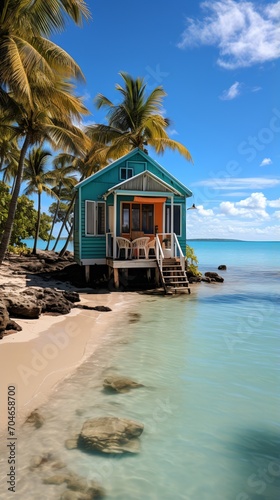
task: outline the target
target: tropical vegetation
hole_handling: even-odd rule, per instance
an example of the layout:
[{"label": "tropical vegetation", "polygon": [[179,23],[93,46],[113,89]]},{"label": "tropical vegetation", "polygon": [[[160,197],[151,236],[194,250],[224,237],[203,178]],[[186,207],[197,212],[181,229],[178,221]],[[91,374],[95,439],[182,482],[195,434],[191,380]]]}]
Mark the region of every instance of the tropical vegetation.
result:
[{"label": "tropical vegetation", "polygon": [[[163,101],[166,94],[161,85],[148,93],[146,84],[141,77],[134,78],[126,73],[120,72],[124,85],[116,85],[116,89],[121,95],[121,102],[116,105],[100,93],[95,98],[96,107],[106,111],[107,124],[96,124],[86,127],[82,127],[82,117],[89,113],[81,98],[76,96],[76,82],[83,79],[82,71],[70,55],[50,40],[51,34],[64,29],[67,18],[79,25],[90,18],[90,12],[84,0],[53,0],[49,1],[13,0],[1,0],[0,5],[0,171],[5,182],[5,200],[9,202],[4,211],[2,202],[0,206],[0,266],[10,243],[21,241],[19,235],[14,236],[14,229],[18,215],[17,207],[21,201],[20,192],[24,191],[27,196],[37,194],[37,208],[36,221],[33,226],[34,241],[33,254],[37,249],[37,240],[43,233],[49,250],[55,224],[61,222],[59,234],[53,248],[54,251],[64,228],[69,235],[62,254],[73,232],[72,214],[76,196],[73,190],[74,185],[136,147],[148,152],[151,147],[158,155],[169,149],[180,152],[188,161],[193,161],[186,146],[168,137],[170,120],[164,116]],[[57,200],[51,205],[52,223],[48,234],[43,230],[46,226],[45,215],[41,214],[41,199],[43,192]],[[28,234],[23,229],[22,238]],[[52,165],[49,159],[52,154]]]}]

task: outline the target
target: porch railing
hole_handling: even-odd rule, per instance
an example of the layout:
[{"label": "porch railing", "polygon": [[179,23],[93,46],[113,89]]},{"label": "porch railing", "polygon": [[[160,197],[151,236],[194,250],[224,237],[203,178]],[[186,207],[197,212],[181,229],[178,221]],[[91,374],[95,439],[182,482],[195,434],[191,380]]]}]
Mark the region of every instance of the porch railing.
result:
[{"label": "porch railing", "polygon": [[[185,262],[185,257],[180,245],[176,233],[157,233],[155,237],[156,242],[155,247],[155,254],[161,270],[162,270],[162,263],[164,258],[172,257],[179,258],[181,266],[184,268]],[[114,252],[114,244],[115,236],[113,232],[108,232],[110,233],[106,233],[106,257],[116,259],[117,257],[116,252],[116,248]]]},{"label": "porch railing", "polygon": [[[176,233],[156,233],[156,257],[159,263],[159,266],[162,271],[162,263],[163,259],[168,257],[175,258],[179,258],[183,269],[185,265],[185,257],[180,245]],[[164,248],[163,246],[164,243]]]}]

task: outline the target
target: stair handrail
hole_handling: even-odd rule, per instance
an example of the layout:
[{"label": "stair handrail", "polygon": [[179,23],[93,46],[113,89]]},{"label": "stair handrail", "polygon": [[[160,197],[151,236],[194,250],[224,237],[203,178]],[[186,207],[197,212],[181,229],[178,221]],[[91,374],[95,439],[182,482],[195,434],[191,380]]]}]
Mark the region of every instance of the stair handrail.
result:
[{"label": "stair handrail", "polygon": [[156,234],[156,249],[155,247],[156,253],[156,258],[158,262],[161,273],[162,271],[164,255],[160,240],[158,234]]},{"label": "stair handrail", "polygon": [[177,249],[179,253],[180,263],[183,270],[185,269],[185,256],[182,250],[177,237],[176,233],[173,233],[174,243],[174,255],[177,256]]}]

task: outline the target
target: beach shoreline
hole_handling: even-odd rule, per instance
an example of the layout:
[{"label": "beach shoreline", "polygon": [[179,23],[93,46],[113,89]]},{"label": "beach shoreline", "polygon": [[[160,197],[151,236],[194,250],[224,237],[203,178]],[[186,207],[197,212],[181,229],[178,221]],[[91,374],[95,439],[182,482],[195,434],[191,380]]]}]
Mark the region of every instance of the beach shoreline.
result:
[{"label": "beach shoreline", "polygon": [[[2,416],[8,415],[7,409],[8,393],[9,388],[15,388],[16,424],[19,428],[31,412],[47,402],[50,396],[63,381],[74,373],[77,368],[102,345],[106,338],[106,333],[121,316],[125,317],[127,311],[136,304],[137,294],[129,293],[115,292],[111,293],[91,293],[80,294],[81,303],[90,306],[108,306],[112,311],[102,312],[94,310],[72,309],[68,315],[62,316],[54,316],[44,315],[36,320],[17,320],[23,331],[5,336],[1,341],[1,354],[2,362],[0,367],[1,387],[0,410]],[[0,434],[6,431],[8,418],[1,418],[0,429]]]}]

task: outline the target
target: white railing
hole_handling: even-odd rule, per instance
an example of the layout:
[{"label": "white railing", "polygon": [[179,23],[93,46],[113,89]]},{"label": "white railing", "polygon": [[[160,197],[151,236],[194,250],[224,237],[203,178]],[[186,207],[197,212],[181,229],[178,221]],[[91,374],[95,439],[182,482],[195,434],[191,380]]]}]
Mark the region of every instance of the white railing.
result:
[{"label": "white railing", "polygon": [[157,261],[159,265],[161,271],[162,271],[162,267],[164,256],[163,248],[162,248],[158,232],[156,235],[156,239],[155,252]]},{"label": "white railing", "polygon": [[174,232],[173,238],[174,236],[174,249],[175,253],[174,255],[175,257],[179,257],[180,261],[180,262],[182,269],[185,269],[185,256],[182,250],[180,245],[176,234]]},{"label": "white railing", "polygon": [[[180,263],[183,269],[185,268],[185,257],[180,245],[176,233],[157,233],[155,236],[156,243],[155,246],[155,252],[157,260],[159,264],[160,269],[162,270],[162,263],[164,258],[180,258]],[[106,233],[106,257],[116,259],[116,256],[114,250],[115,245],[114,244],[115,236],[113,232],[108,232],[110,233]]]},{"label": "white railing", "polygon": [[162,270],[162,258],[180,258],[180,263],[183,269],[185,268],[185,257],[180,245],[176,233],[157,233],[156,238],[156,256],[159,262],[160,267]]}]

